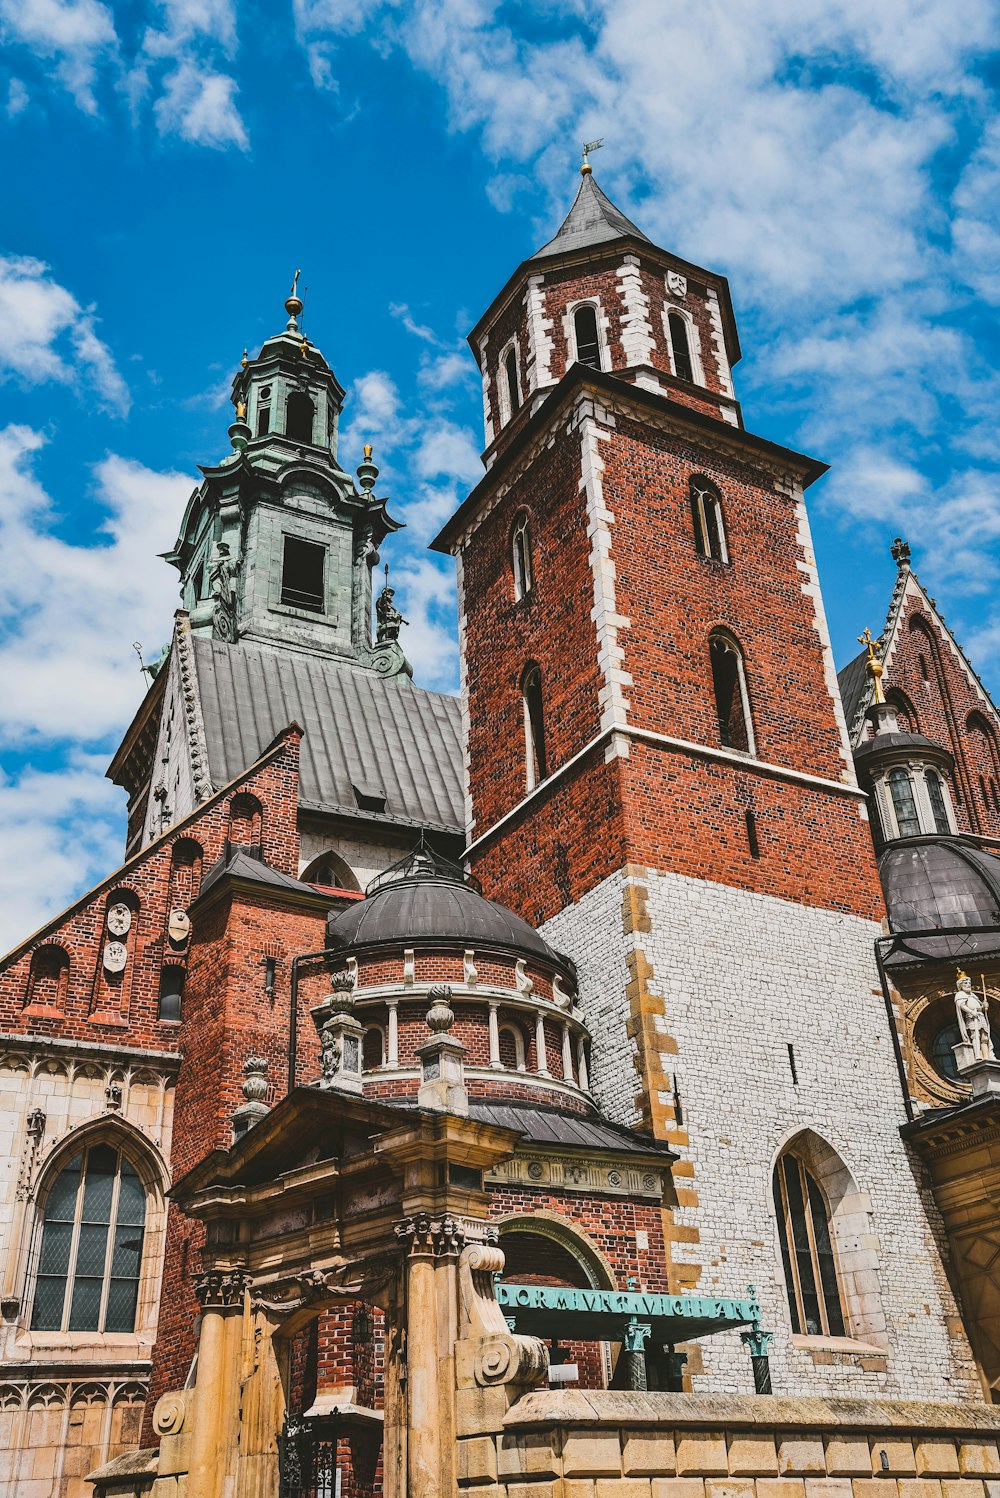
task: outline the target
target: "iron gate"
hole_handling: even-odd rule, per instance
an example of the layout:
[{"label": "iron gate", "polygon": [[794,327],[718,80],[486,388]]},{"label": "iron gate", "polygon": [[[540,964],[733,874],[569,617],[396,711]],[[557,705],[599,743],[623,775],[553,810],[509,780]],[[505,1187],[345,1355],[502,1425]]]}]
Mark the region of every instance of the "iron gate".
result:
[{"label": "iron gate", "polygon": [[340,1498],[340,1485],[337,1464],[337,1435],[338,1417],[334,1415],[312,1417],[287,1417],[278,1444],[280,1487],[280,1498]]}]

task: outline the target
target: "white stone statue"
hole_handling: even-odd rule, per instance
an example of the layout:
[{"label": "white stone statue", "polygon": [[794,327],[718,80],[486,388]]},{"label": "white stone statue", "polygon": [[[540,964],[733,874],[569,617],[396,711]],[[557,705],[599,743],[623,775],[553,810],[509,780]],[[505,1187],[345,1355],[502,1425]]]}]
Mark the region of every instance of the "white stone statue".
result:
[{"label": "white stone statue", "polygon": [[985,992],[982,996],[975,992],[970,977],[960,971],[957,980],[957,988],[954,996],[958,1023],[963,1043],[971,1048],[976,1060],[996,1060],[992,1039]]}]

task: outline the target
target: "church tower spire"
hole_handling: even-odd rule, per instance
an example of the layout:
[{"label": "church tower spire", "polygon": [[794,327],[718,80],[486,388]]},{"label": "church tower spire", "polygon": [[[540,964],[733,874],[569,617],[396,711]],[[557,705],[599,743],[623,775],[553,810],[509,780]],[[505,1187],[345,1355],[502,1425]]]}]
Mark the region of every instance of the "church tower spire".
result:
[{"label": "church tower spire", "polygon": [[231,643],[242,639],[341,658],[392,676],[411,671],[397,640],[372,641],[372,574],[383,539],[400,527],[374,492],[375,468],[367,454],[356,484],[338,462],[338,428],[345,392],[328,361],[302,330],[303,297],[299,291],[300,270],[296,270],[284,307],[287,319],[283,330],[266,340],[254,358],[245,350],[231,387],[235,418],[228,428],[232,451],[214,465],[202,467],[203,481],[190,500],[175,547],[166,557],[181,573],[182,598],[193,632]]}]

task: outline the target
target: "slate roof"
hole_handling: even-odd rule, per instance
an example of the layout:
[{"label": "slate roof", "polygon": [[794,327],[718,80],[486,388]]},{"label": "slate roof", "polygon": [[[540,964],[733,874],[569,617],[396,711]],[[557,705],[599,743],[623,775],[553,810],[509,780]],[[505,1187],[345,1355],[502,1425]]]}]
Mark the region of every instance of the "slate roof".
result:
[{"label": "slate roof", "polygon": [[845,716],[852,743],[856,743],[856,720],[868,687],[867,662],[867,650],[863,650],[838,672],[838,678]]},{"label": "slate roof", "polygon": [[470,1098],[469,1113],[472,1119],[519,1131],[532,1142],[582,1149],[644,1154],[659,1153],[675,1159],[674,1152],[665,1143],[621,1127],[600,1116],[590,1116],[514,1103]]},{"label": "slate roof", "polygon": [[[300,786],[300,807],[364,819],[461,833],[464,825],[460,705],[457,698],[416,688],[406,679],[383,680],[372,672],[316,656],[274,650],[244,642],[233,644],[196,636],[192,639],[212,784],[226,784],[253,763],[284,727],[294,720],[304,729]],[[355,787],[363,791],[367,803],[373,794],[385,796],[384,812],[360,807]]]},{"label": "slate roof", "polygon": [[204,895],[225,873],[260,884],[293,889],[299,894],[310,888],[297,879],[285,874],[259,859],[253,857],[240,848],[232,848],[207,871],[200,885],[199,896]]},{"label": "slate roof", "polygon": [[591,247],[623,237],[633,237],[649,242],[648,238],[613,204],[599,187],[592,174],[588,173],[583,178],[575,200],[565,220],[553,239],[534,254],[532,259],[536,260]]}]

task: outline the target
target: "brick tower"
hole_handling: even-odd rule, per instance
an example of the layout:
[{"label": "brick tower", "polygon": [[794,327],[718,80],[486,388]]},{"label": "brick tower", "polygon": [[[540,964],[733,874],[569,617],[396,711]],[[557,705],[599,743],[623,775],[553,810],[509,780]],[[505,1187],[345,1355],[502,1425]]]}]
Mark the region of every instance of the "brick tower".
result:
[{"label": "brick tower", "polygon": [[[458,559],[467,749],[469,859],[486,892],[523,914],[576,960],[593,1047],[594,1088],[606,1113],[667,1139],[682,1155],[670,1268],[674,1288],[721,1294],[721,1283],[753,1281],[779,1334],[774,1356],[776,1392],[903,1393],[919,1373],[925,1398],[969,1395],[972,1366],[934,1239],[940,1225],[917,1187],[897,1129],[904,1118],[894,1032],[881,995],[872,950],[883,908],[863,795],[856,782],[812,550],[803,493],[826,466],[746,431],[730,373],[740,354],[727,280],[658,248],[606,198],[585,162],[578,196],[557,235],[514,273],[469,337],[483,377],[487,473],[434,543]],[[691,1354],[695,1388],[731,1388],[740,1345],[720,1337],[703,1365]]]}]

